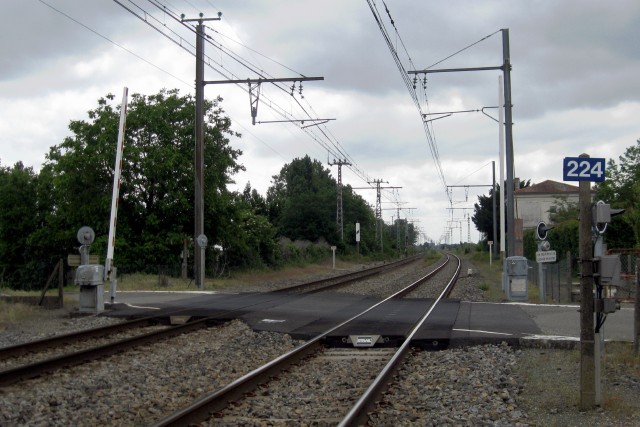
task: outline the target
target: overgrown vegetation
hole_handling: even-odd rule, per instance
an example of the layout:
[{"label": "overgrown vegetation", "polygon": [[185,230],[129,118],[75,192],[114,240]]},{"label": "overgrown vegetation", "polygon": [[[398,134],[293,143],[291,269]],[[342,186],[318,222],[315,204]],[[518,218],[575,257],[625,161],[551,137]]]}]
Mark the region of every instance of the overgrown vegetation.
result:
[{"label": "overgrown vegetation", "polygon": [[[606,170],[606,179],[595,186],[595,200],[601,200],[615,208],[626,209],[622,215],[613,217],[606,231],[605,240],[609,248],[635,248],[640,246],[640,138],[635,144],[627,148],[617,161],[613,159],[609,159]],[[552,248],[558,253],[571,252],[573,257],[577,258],[578,244],[578,207],[559,197],[550,215],[550,220],[555,229],[548,236]],[[486,242],[493,239],[493,190],[489,190],[489,195],[480,195],[474,207],[474,212],[472,219],[477,228],[485,237],[481,243],[486,246]],[[524,256],[530,259],[535,259],[536,241],[532,231],[525,231],[524,236]],[[530,180],[520,182],[520,188],[530,185]],[[499,197],[501,187],[496,187],[495,198]],[[496,221],[499,227],[500,221]]]},{"label": "overgrown vegetation", "polygon": [[[336,182],[321,162],[305,157],[284,165],[264,197],[248,184],[242,192],[227,190],[235,174],[244,168],[239,161],[242,153],[231,147],[229,138],[241,136],[231,129],[231,122],[224,114],[221,98],[205,102],[204,214],[205,232],[209,240],[207,274],[214,277],[245,269],[273,268],[319,261],[331,253],[330,246],[336,246],[341,256],[359,255],[384,258],[409,254],[418,236],[413,225],[399,219],[392,225],[380,224],[377,232],[374,210],[349,185],[342,189],[343,203],[344,241],[340,237],[335,220]],[[35,171],[19,162],[12,167],[0,166],[0,286],[22,289],[40,289],[57,261],[78,252],[76,233],[81,226],[91,226],[97,235],[91,251],[103,257],[107,245],[119,112],[113,96],[102,97],[84,120],[72,120],[68,126],[72,134],[59,144],[52,146],[40,171]],[[180,259],[186,241],[189,261],[193,259],[194,129],[195,102],[192,96],[179,94],[178,90],[162,90],[153,96],[133,94],[128,107],[116,237],[115,264],[122,274],[147,273],[178,277],[181,271]],[[360,223],[360,243],[355,242],[355,222]]]}]

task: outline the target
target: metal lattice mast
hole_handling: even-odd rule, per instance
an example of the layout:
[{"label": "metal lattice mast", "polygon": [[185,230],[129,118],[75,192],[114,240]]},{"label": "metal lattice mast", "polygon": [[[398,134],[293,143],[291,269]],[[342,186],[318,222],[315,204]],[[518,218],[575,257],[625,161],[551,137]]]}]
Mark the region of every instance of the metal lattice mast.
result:
[{"label": "metal lattice mast", "polygon": [[380,200],[380,184],[384,183],[387,184],[389,183],[380,179],[374,179],[373,182],[369,182],[369,184],[376,184],[376,242],[379,236],[382,243],[382,227],[380,223],[382,220],[382,203]]},{"label": "metal lattice mast", "polygon": [[382,229],[381,222],[382,218],[381,195],[381,188],[380,183],[389,183],[375,178],[373,182],[367,182],[370,184],[376,184],[376,204],[375,208],[376,228],[376,242],[379,237],[382,246]]},{"label": "metal lattice mast", "polygon": [[332,166],[337,164],[338,168],[337,191],[336,220],[336,224],[339,231],[341,240],[344,240],[343,213],[342,188],[342,176],[341,169],[343,165],[352,165],[346,160],[335,160],[334,158],[333,162],[327,163]]},{"label": "metal lattice mast", "polygon": [[[376,199],[375,218],[376,216],[376,242],[380,237],[380,246],[383,250],[382,231],[382,218],[381,195],[381,189],[399,189],[403,187],[390,186],[386,187],[380,187],[380,183],[389,183],[379,179],[375,179],[372,181],[367,181],[368,184],[376,184],[375,188],[377,192]],[[352,189],[370,189],[373,187],[356,187]]]}]

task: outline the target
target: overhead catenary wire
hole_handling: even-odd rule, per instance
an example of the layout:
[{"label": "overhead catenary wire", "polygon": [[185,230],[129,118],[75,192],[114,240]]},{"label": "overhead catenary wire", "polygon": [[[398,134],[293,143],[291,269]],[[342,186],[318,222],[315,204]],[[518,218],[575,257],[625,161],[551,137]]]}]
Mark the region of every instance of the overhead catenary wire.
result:
[{"label": "overhead catenary wire", "polygon": [[[195,45],[190,37],[184,37],[170,27],[166,20],[171,20],[168,13],[165,19],[159,18],[132,1],[125,5],[122,1],[113,0],[119,5],[188,53],[194,55]],[[350,160],[352,164],[350,168],[356,176],[366,182],[371,181],[371,177],[357,165],[353,158],[344,148],[338,139],[333,135],[328,127],[324,127],[310,131],[305,131],[311,138],[330,153],[336,157]],[[129,49],[106,37],[75,19],[41,0],[41,2],[71,20],[132,55],[189,87],[193,87],[192,84],[156,65]],[[259,138],[237,120],[231,119],[237,125],[243,128],[245,132],[251,134],[263,144],[273,151],[286,161],[283,155],[264,141]],[[312,116],[315,112],[308,100],[294,97],[298,105]],[[209,58],[207,66],[222,74],[226,70],[222,64]],[[270,107],[276,109],[280,108],[283,114],[287,112],[274,101],[268,100]],[[392,200],[398,200],[399,195],[395,192],[391,193]],[[273,62],[292,71],[291,68],[285,66],[277,61]],[[166,13],[171,9],[167,7],[161,12]],[[281,87],[282,92],[289,89],[285,87]],[[154,2],[158,6],[163,6],[158,2]],[[263,57],[269,59],[267,56],[260,54]],[[191,27],[190,31],[196,31]],[[259,54],[257,50],[252,52]],[[265,75],[269,74],[260,72]]]},{"label": "overhead catenary wire", "polygon": [[77,24],[101,38],[111,43],[121,49],[134,56],[140,60],[155,68],[160,71],[170,76],[184,84],[190,86],[191,84],[187,82],[176,76],[170,72],[154,64],[148,60],[122,45],[114,41],[88,26],[64,12],[43,0],[38,0],[39,2],[53,10],[59,14],[63,16]]},{"label": "overhead catenary wire", "polygon": [[[182,22],[177,11],[167,6],[158,0],[148,0],[146,1],[165,15],[165,21],[158,19],[150,12],[132,0],[127,0],[131,7],[127,7],[121,0],[113,0],[118,4],[149,26],[190,54],[195,57],[195,46],[193,42],[196,32],[195,25]],[[305,127],[299,124],[297,127],[308,135],[315,142],[332,156],[349,160],[351,164],[347,167],[363,182],[368,182],[372,179],[358,164],[326,126]],[[234,52],[209,35],[204,41],[219,51],[221,56],[232,58],[233,62],[262,77],[270,77],[270,74]],[[293,117],[291,113],[282,107],[273,99],[263,93],[260,100],[261,104],[266,105],[273,114],[288,121],[299,122],[298,117]],[[227,79],[242,79],[238,75],[223,64],[206,54],[205,59],[205,65]],[[317,115],[311,105],[305,97],[296,97],[291,93],[292,98],[309,120]],[[166,22],[166,18],[179,24],[193,35],[188,40],[169,28]],[[301,76],[302,74],[251,49],[251,51]],[[275,83],[282,93],[290,93],[290,87]],[[249,88],[239,85],[248,94]],[[285,126],[286,131],[290,133],[290,126]],[[241,42],[233,41],[238,45],[245,46]],[[384,198],[392,200],[388,195],[384,194]],[[216,29],[213,34],[221,34]],[[224,39],[231,40],[228,36]]]},{"label": "overhead catenary wire", "polygon": [[[375,0],[367,0],[370,9],[385,41],[393,59],[400,73],[402,79],[416,107],[419,114],[427,140],[432,159],[434,163],[438,177],[447,196],[446,186],[447,186],[441,163],[436,141],[429,125],[422,120],[423,114],[422,106],[414,85],[414,81],[406,71],[406,67],[404,66],[385,26],[382,18],[378,10]],[[409,59],[409,68],[415,70],[415,67],[410,59],[410,55],[406,54]],[[401,38],[394,21],[393,26],[397,35],[401,40]],[[390,19],[392,19],[388,8],[385,3],[385,9]],[[406,52],[404,42],[401,43]]]},{"label": "overhead catenary wire", "polygon": [[[109,38],[75,18],[61,10],[53,6],[42,0],[38,0],[43,4],[64,17],[79,25],[101,38],[107,41],[156,69],[168,75],[188,87],[193,87],[193,84],[184,80],[161,67],[153,63],[140,55]],[[256,135],[248,128],[238,121],[230,117],[230,120],[237,126],[243,129],[243,131],[249,134],[276,154],[284,161],[288,160],[273,147],[261,138]]]},{"label": "overhead catenary wire", "polygon": [[[352,164],[350,168],[358,177],[364,181],[370,180],[369,176],[360,168],[352,157],[348,155],[346,151],[337,140],[335,137],[329,137],[326,127],[317,127],[317,129],[311,129],[298,126],[305,132],[315,141],[329,152],[335,157],[348,158]],[[259,76],[273,78],[274,76],[260,69],[221,44],[221,43],[214,40],[211,36],[207,36],[206,42],[228,56],[236,62]],[[262,93],[263,103],[267,105],[280,116],[292,122],[299,121],[267,96]],[[194,34],[196,31],[194,27],[181,21],[176,12],[172,12],[157,0],[148,0],[148,2],[165,13],[170,13],[172,19],[186,27]],[[231,72],[221,64],[217,64],[219,68],[211,67],[224,77],[230,79],[242,79],[235,74],[226,74],[219,69],[224,69],[228,72]],[[305,108],[297,97],[293,97],[295,101],[310,120],[313,116],[306,109],[310,108],[310,104]],[[290,89],[286,86],[275,82],[274,86],[278,87],[283,92],[288,93]],[[242,87],[243,90],[248,93],[248,88]],[[206,60],[212,60],[208,55]],[[293,71],[290,67],[285,67],[289,70]],[[299,76],[304,74],[296,72]],[[195,55],[194,51],[189,53]],[[260,55],[266,58],[268,58],[264,55]]]}]

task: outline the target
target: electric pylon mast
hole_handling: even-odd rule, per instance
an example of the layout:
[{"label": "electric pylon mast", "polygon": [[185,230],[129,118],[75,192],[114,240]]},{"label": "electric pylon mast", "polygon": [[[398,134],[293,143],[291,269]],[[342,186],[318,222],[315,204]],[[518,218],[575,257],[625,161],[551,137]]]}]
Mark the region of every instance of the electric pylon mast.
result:
[{"label": "electric pylon mast", "polygon": [[334,158],[333,162],[329,162],[327,163],[332,166],[337,164],[338,168],[337,191],[336,221],[337,228],[340,233],[340,239],[344,241],[343,216],[343,211],[342,188],[342,176],[341,169],[343,165],[350,166],[351,164],[346,159],[342,159],[336,160]]}]

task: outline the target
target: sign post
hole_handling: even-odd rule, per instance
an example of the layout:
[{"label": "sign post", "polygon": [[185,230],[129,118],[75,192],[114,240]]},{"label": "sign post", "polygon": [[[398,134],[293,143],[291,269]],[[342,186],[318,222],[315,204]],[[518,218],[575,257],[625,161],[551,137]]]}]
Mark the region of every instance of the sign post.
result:
[{"label": "sign post", "polygon": [[489,249],[490,265],[491,267],[492,263],[492,249],[493,241],[488,241]]},{"label": "sign post", "polygon": [[332,267],[335,271],[336,265],[336,258],[335,256],[337,247],[335,246],[331,246],[332,254]]},{"label": "sign post", "polygon": [[579,253],[581,269],[580,286],[581,294],[580,319],[580,410],[589,410],[596,406],[595,338],[594,321],[593,266],[592,215],[591,200],[591,181],[602,182],[605,178],[605,158],[590,158],[588,154],[582,154],[578,157],[568,157],[563,160],[563,180],[568,181],[579,181],[579,211],[580,215],[579,234]]}]

